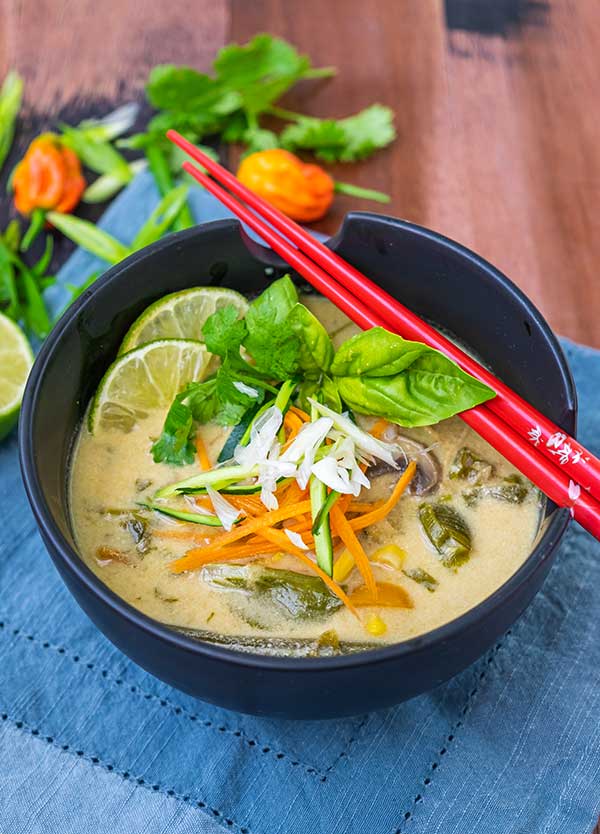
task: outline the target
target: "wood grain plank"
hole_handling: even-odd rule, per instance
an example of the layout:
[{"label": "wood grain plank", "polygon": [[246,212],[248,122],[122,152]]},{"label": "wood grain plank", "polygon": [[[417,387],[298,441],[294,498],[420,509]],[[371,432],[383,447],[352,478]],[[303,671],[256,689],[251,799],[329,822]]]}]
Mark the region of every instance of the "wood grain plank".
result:
[{"label": "wood grain plank", "polygon": [[208,70],[216,49],[223,45],[228,26],[228,4],[224,0],[190,3],[185,0],[171,0],[167,3],[125,0],[0,0],[0,75],[10,66],[22,72],[26,81],[26,104],[38,112],[55,111],[74,101],[88,99],[121,100],[139,93],[150,68],[161,62],[188,63],[202,70]]},{"label": "wood grain plank", "polygon": [[[357,166],[333,168],[335,176],[391,192],[394,200],[387,211],[446,233],[492,260],[531,296],[560,333],[599,346],[600,283],[596,279],[596,265],[600,260],[600,117],[594,105],[600,68],[598,44],[600,24],[595,0],[558,0],[550,4],[535,4],[536,16],[527,13],[527,3],[495,4],[490,36],[480,35],[476,19],[467,28],[469,8],[480,14],[483,4],[461,2],[462,30],[456,13],[449,31],[443,4],[430,0],[415,3],[380,0],[304,0],[301,15],[296,5],[280,0],[232,0],[232,38],[242,40],[265,28],[282,35],[310,54],[316,64],[335,64],[339,70],[338,78],[292,91],[285,101],[289,107],[317,115],[344,115],[377,100],[396,109],[399,138],[393,147]],[[318,228],[334,232],[347,209],[358,208],[381,210],[380,206],[340,197],[332,213]],[[498,7],[506,5],[505,18],[499,17]]]}]

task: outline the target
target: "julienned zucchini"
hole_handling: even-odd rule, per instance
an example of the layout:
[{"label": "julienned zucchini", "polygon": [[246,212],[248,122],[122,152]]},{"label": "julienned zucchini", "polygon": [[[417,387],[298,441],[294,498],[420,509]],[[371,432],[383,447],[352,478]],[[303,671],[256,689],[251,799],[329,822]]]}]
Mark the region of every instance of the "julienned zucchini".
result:
[{"label": "julienned zucchini", "polygon": [[[206,515],[198,513],[185,511],[174,508],[153,503],[141,503],[138,505],[145,508],[176,519],[188,522],[215,527],[222,527],[222,523],[216,515]],[[233,523],[239,523],[240,519]]]},{"label": "julienned zucchini", "polygon": [[183,493],[193,493],[205,491],[208,484],[221,492],[237,482],[246,480],[257,476],[259,472],[258,466],[244,466],[233,464],[228,466],[222,466],[196,475],[182,481],[167,485],[156,492],[155,497],[160,499]]},{"label": "julienned zucchini", "polygon": [[[313,523],[313,532],[317,562],[320,568],[329,576],[333,576],[333,547],[329,516],[329,511],[337,496],[332,492],[328,497],[326,485],[312,475],[310,481],[310,490],[311,512]],[[333,494],[334,498],[330,500]]]}]

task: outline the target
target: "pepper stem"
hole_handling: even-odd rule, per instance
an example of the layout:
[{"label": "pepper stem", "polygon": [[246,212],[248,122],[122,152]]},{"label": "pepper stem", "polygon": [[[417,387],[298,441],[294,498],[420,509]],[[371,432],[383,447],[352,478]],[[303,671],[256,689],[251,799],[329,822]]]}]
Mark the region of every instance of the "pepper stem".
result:
[{"label": "pepper stem", "polygon": [[382,192],[375,190],[363,188],[349,183],[335,181],[334,186],[335,192],[363,199],[365,199],[381,203],[389,203],[391,200],[390,196]]},{"label": "pepper stem", "polygon": [[46,220],[46,210],[39,208],[35,208],[32,213],[29,226],[25,234],[22,239],[20,247],[20,252],[26,252],[42,230]]}]

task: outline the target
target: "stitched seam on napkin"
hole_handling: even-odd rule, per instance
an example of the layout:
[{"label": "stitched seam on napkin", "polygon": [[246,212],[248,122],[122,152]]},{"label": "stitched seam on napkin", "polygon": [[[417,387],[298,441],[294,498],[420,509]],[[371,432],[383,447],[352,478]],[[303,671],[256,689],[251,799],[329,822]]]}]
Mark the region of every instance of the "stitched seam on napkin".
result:
[{"label": "stitched seam on napkin", "polygon": [[[338,755],[332,764],[326,768],[325,773],[328,774],[332,772],[337,766],[341,760],[349,757],[350,748],[355,744],[362,730],[368,721],[369,715],[365,715],[358,724],[354,733],[348,740],[345,747]],[[324,775],[321,780],[323,782],[327,781],[327,776]]]},{"label": "stitched seam on napkin", "polygon": [[[439,767],[443,758],[455,740],[459,730],[464,726],[464,720],[472,708],[483,683],[486,678],[488,669],[497,654],[504,645],[507,637],[511,635],[512,631],[508,630],[504,638],[497,643],[491,651],[485,656],[486,660],[483,670],[478,674],[476,683],[469,693],[460,712],[460,718],[450,726],[449,732],[445,735],[443,745],[438,752],[437,757],[431,764],[429,769],[431,773],[435,773]],[[402,823],[403,827],[396,827],[393,834],[406,834],[406,826],[413,820],[413,810],[407,809],[402,815],[404,822]],[[411,809],[424,801],[423,793],[417,793],[412,802]],[[433,784],[433,776],[427,775],[421,781],[425,789]]]},{"label": "stitched seam on napkin", "polygon": [[4,722],[10,721],[18,730],[27,733],[61,751],[83,760],[125,780],[145,789],[179,800],[196,809],[202,810],[206,813],[210,812],[213,816],[232,829],[237,829],[240,834],[252,834],[248,826],[242,826],[218,809],[211,806],[201,800],[197,800],[186,794],[181,794],[171,788],[167,788],[157,783],[151,783],[141,777],[137,777],[128,771],[121,771],[109,762],[104,761],[98,757],[88,754],[72,745],[59,743],[54,736],[44,735],[38,728],[30,726],[27,722],[16,719],[7,713],[2,712],[0,718]]},{"label": "stitched seam on napkin", "polygon": [[[51,650],[67,658],[76,663],[80,663],[88,669],[98,671],[101,677],[113,685],[127,689],[130,693],[152,701],[176,715],[198,723],[217,732],[233,735],[241,740],[250,748],[265,755],[273,754],[280,761],[286,759],[292,767],[301,766],[308,775],[320,777],[321,781],[326,781],[327,773],[332,770],[343,756],[339,754],[335,761],[324,772],[292,755],[272,748],[268,743],[262,743],[256,739],[250,737],[241,729],[233,729],[224,725],[218,725],[211,720],[189,711],[156,694],[146,691],[137,684],[131,684],[125,679],[106,669],[99,669],[95,663],[84,659],[77,654],[69,652],[66,648],[41,639],[32,634],[25,632],[20,628],[9,626],[5,617],[0,622],[0,632],[10,633],[14,636],[35,644],[46,650]],[[351,737],[342,753],[346,753],[347,749],[354,743],[355,738]]]}]

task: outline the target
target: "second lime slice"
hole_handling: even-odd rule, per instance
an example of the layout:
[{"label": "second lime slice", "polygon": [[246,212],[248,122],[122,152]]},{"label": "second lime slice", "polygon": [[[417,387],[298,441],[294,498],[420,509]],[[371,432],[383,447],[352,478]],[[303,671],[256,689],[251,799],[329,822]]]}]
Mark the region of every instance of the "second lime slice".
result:
[{"label": "second lime slice", "polygon": [[200,342],[180,339],[167,339],[152,342],[135,349],[119,357],[109,368],[98,387],[89,415],[89,429],[94,434],[100,429],[115,429],[127,432],[132,430],[138,422],[144,419],[155,410],[168,408],[177,394],[191,381],[201,381],[206,376],[212,356]]},{"label": "second lime slice", "polygon": [[244,316],[248,308],[248,302],[242,295],[232,290],[218,287],[197,287],[170,294],[160,299],[148,307],[132,325],[125,337],[119,351],[120,355],[149,342],[161,339],[176,338],[203,341],[202,330],[207,318],[217,310],[231,304],[239,311],[239,317]]}]

